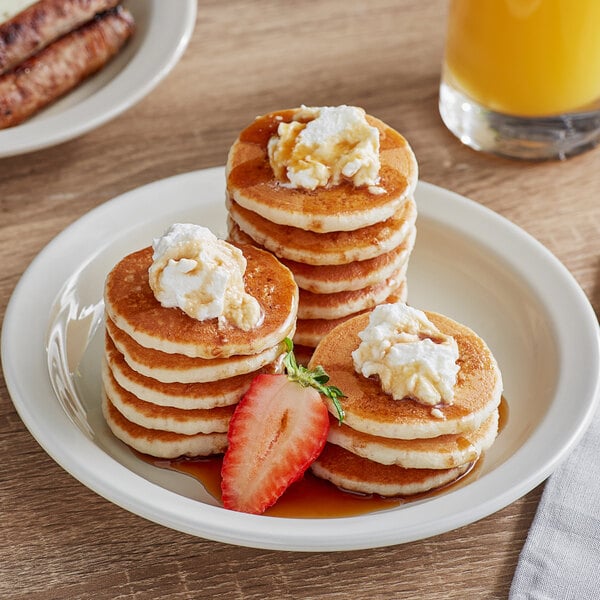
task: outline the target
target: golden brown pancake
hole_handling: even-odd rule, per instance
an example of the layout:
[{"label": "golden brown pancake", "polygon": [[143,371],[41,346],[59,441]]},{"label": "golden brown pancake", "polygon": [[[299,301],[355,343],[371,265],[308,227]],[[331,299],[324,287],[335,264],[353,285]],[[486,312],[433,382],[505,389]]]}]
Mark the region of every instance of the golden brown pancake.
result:
[{"label": "golden brown pancake", "polygon": [[297,309],[298,291],[291,272],[269,253],[252,246],[239,246],[248,262],[244,278],[246,291],[256,298],[263,310],[264,316],[260,324],[249,332],[228,324],[219,326],[218,318],[201,321],[191,318],[178,308],[164,308],[156,299],[148,281],[148,269],[152,262],[152,249],[148,248],[132,253],[119,262],[108,275],[105,287],[105,304],[107,314],[119,329],[123,330],[140,345],[164,352],[181,354],[191,357],[209,359],[239,355],[254,355],[276,345],[293,330]]},{"label": "golden brown pancake", "polygon": [[286,351],[283,342],[254,355],[242,355],[209,359],[193,358],[180,354],[172,354],[144,347],[139,344],[120,329],[107,317],[106,322],[106,330],[129,366],[140,374],[165,383],[177,382],[182,383],[201,383],[215,381],[256,371],[277,360]]},{"label": "golden brown pancake", "polygon": [[393,250],[368,260],[353,262],[341,265],[309,265],[281,258],[280,261],[292,271],[299,288],[318,294],[328,294],[345,291],[352,291],[371,286],[390,277],[399,270],[406,267],[415,242],[416,230],[414,227],[403,242]]},{"label": "golden brown pancake", "polygon": [[102,372],[103,389],[107,397],[115,408],[127,419],[131,422],[152,430],[161,430],[190,435],[201,433],[227,432],[229,423],[235,407],[231,406],[218,407],[210,409],[184,409],[159,405],[141,400],[118,384],[106,362],[104,360]]},{"label": "golden brown pancake", "polygon": [[350,291],[345,291],[329,294],[317,294],[301,289],[299,296],[298,318],[307,319],[336,319],[374,307],[383,302],[404,283],[407,264],[397,272],[392,274],[389,278],[371,286],[361,289]]},{"label": "golden brown pancake", "polygon": [[[433,416],[431,407],[409,398],[398,400],[383,392],[377,378],[366,378],[355,371],[351,354],[360,344],[359,333],[368,326],[369,313],[365,313],[344,322],[335,328],[320,342],[312,356],[310,365],[321,364],[330,376],[330,384],[339,387],[346,395],[342,402],[346,414],[345,423],[351,428],[373,435],[392,438],[407,439],[431,437],[447,434],[455,434],[476,429],[486,420],[499,405],[502,388],[501,375],[494,357],[483,340],[467,327],[439,314],[425,311],[428,318],[442,333],[453,336],[458,346],[460,367],[454,391],[454,404],[438,406],[444,418]],[[336,414],[335,408],[329,399],[324,398],[332,414]]]},{"label": "golden brown pancake", "polygon": [[358,456],[338,446],[327,443],[322,453],[311,466],[313,473],[319,477],[326,480],[343,489],[350,491],[368,494],[378,494],[382,496],[408,496],[428,491],[450,483],[462,475],[470,468],[470,464],[464,465],[450,469],[409,469],[396,465],[383,465]]},{"label": "golden brown pancake", "polygon": [[[311,265],[278,257],[281,262],[292,271],[295,280],[299,288],[318,294],[326,294],[361,289],[386,279],[408,263],[409,257],[413,249],[416,236],[416,228],[413,227],[404,241],[394,249],[371,259],[336,265]],[[242,231],[235,223],[231,221],[230,230],[230,239],[235,242],[256,245],[253,239]]]},{"label": "golden brown pancake", "polygon": [[127,419],[114,407],[103,392],[102,399],[102,411],[108,426],[115,436],[129,446],[142,453],[161,458],[176,458],[180,456],[206,456],[224,452],[227,446],[227,433],[217,433],[188,435],[146,428],[131,422]]},{"label": "golden brown pancake", "polygon": [[371,193],[367,186],[355,187],[352,182],[344,182],[339,185],[321,188],[311,191],[286,187],[276,180],[268,158],[267,148],[268,140],[275,135],[280,121],[290,122],[298,108],[274,112],[258,118],[242,132],[230,149],[227,164],[227,192],[240,205],[260,215],[271,222],[317,232],[346,231],[362,228],[390,218],[395,214],[406,198],[413,193],[417,180],[417,163],[409,144],[400,134],[378,119],[367,115],[367,121],[380,131],[380,185],[386,192],[378,195]]},{"label": "golden brown pancake", "polygon": [[[416,206],[412,198],[407,198],[395,213],[387,219],[365,227],[351,231],[338,231],[325,234],[317,233],[292,226],[275,224],[232,201],[228,202],[229,215],[231,220],[256,243],[282,258],[312,265],[336,265],[371,259],[391,251],[407,240],[414,228],[417,214]],[[229,223],[229,236],[235,240],[235,233]]]},{"label": "golden brown pancake", "polygon": [[427,469],[444,469],[457,467],[477,460],[483,451],[487,450],[495,440],[498,429],[498,413],[496,409],[477,430],[460,434],[447,434],[432,438],[402,440],[370,435],[355,430],[343,424],[339,424],[338,419],[330,415],[331,425],[327,441],[340,446],[357,455],[382,464],[395,464],[406,468]]},{"label": "golden brown pancake", "polygon": [[[334,329],[334,328],[350,318],[371,310],[370,308],[356,313],[335,319],[298,319],[296,323],[296,330],[293,338],[295,343],[310,347],[315,348],[324,336]],[[385,301],[389,303],[406,300],[407,284],[405,279],[402,283]]]},{"label": "golden brown pancake", "polygon": [[143,375],[133,370],[127,363],[124,357],[116,348],[108,333],[105,336],[105,356],[112,373],[119,385],[142,400],[163,406],[170,406],[182,409],[209,409],[221,406],[229,406],[237,403],[248,389],[253,378],[260,373],[275,373],[278,369],[277,364],[270,364],[258,371],[218,380],[201,383],[181,383],[177,382],[165,383]]}]

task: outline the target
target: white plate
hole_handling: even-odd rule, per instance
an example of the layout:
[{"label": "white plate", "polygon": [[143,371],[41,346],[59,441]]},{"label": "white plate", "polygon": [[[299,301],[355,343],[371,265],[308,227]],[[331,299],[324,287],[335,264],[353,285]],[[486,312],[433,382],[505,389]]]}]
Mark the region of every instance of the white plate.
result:
[{"label": "white plate", "polygon": [[7,309],[2,338],[2,359],[8,388],[21,418],[44,449],[68,472],[104,497],[137,514],[177,530],[210,539],[261,548],[320,551],[365,548],[400,543],[438,534],[484,517],[520,497],[548,476],[581,436],[589,422],[598,399],[600,357],[597,322],[586,297],[566,269],[540,244],[508,221],[480,205],[445,190],[421,182],[417,188],[418,238],[409,270],[411,304],[444,313],[474,328],[489,344],[502,369],[509,408],[508,423],[486,456],[477,478],[442,495],[376,513],[340,519],[296,519],[249,515],[223,510],[192,478],[144,464],[110,434],[100,414],[99,373],[101,350],[102,292],[104,276],[123,255],[146,245],[175,221],[204,223],[219,235],[225,233],[224,174],[220,167],[163,180],[127,193],[93,210],[57,236],[32,263],[17,286]]},{"label": "white plate", "polygon": [[114,118],[139,101],[153,89],[169,72],[181,57],[191,37],[195,24],[197,1],[193,0],[126,0],[122,3],[130,10],[136,20],[136,32],[125,48],[103,69],[64,97],[21,125],[0,131],[0,158],[42,149],[80,136]]}]

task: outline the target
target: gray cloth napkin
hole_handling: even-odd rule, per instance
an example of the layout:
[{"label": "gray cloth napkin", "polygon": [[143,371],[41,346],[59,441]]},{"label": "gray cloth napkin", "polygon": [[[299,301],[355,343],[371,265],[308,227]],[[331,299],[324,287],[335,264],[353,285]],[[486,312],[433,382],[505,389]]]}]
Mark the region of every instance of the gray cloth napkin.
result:
[{"label": "gray cloth napkin", "polygon": [[547,481],[538,509],[519,559],[509,596],[509,600],[600,600],[600,415],[598,411],[582,440],[561,466]]}]

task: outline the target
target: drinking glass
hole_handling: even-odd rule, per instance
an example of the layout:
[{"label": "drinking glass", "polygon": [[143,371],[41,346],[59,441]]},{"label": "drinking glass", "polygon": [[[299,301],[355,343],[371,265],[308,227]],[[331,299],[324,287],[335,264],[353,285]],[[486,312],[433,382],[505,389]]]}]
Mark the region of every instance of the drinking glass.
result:
[{"label": "drinking glass", "polygon": [[450,0],[445,55],[440,88],[439,109],[444,124],[465,144],[475,149],[512,157],[528,159],[561,159],[577,154],[594,146],[600,141],[600,0]]}]

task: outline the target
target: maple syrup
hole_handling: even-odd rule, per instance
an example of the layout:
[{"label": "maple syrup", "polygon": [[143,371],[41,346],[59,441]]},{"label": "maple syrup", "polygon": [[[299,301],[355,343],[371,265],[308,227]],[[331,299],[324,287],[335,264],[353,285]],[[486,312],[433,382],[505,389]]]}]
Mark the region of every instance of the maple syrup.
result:
[{"label": "maple syrup", "polygon": [[[366,495],[342,490],[328,482],[314,476],[310,471],[306,472],[303,478],[290,486],[277,502],[263,514],[271,516],[294,518],[335,518],[355,516],[389,509],[411,502],[437,496],[448,491],[465,485],[477,478],[482,468],[483,456],[470,467],[466,473],[452,483],[430,491],[408,497],[385,498],[377,495]],[[217,500],[221,501],[221,477],[222,455],[205,458],[182,458],[170,460],[155,458],[135,452],[144,461],[157,467],[176,471],[193,477],[201,483],[207,492]],[[499,408],[499,434],[505,428],[508,417],[508,405],[503,396]]]}]

